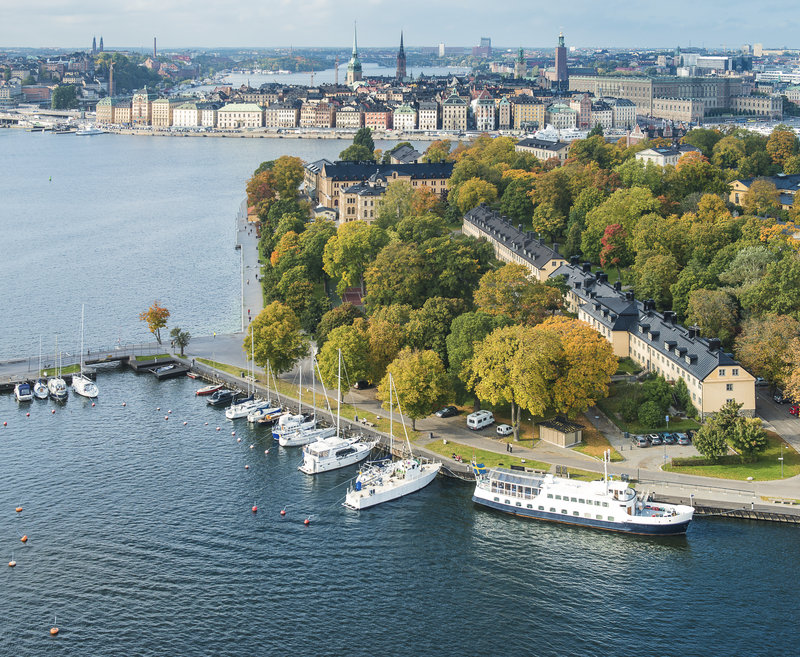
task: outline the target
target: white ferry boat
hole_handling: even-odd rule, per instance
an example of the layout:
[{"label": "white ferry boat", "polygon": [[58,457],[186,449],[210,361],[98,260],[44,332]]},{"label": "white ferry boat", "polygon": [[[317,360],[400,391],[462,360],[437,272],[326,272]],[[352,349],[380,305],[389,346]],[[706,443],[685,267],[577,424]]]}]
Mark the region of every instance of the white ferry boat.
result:
[{"label": "white ferry boat", "polygon": [[484,506],[518,516],[633,534],[658,535],[675,535],[684,534],[693,517],[694,508],[690,506],[648,502],[637,495],[636,491],[623,481],[610,480],[604,474],[604,479],[588,482],[558,477],[548,474],[538,474],[499,468],[494,468],[488,471],[480,465],[472,464],[477,480],[473,501]]}]

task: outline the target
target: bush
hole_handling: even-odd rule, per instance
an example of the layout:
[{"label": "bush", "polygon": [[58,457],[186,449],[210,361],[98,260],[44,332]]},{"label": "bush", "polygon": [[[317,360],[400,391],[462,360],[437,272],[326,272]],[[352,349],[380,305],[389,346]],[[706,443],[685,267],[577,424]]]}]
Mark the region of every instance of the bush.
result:
[{"label": "bush", "polygon": [[663,412],[660,406],[655,402],[651,400],[645,402],[639,407],[638,416],[639,422],[648,429],[656,429],[662,426],[665,421]]},{"label": "bush", "polygon": [[639,401],[633,397],[626,397],[619,403],[618,410],[623,420],[627,422],[633,422],[638,418],[639,410]]}]

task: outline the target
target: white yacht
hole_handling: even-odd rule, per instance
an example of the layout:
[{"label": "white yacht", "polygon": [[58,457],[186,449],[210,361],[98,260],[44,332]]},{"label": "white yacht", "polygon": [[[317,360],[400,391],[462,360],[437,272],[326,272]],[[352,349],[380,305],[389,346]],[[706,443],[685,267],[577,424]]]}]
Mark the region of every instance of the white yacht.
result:
[{"label": "white yacht", "polygon": [[75,134],[79,136],[88,136],[104,134],[106,133],[106,131],[92,124],[83,124],[76,130]]},{"label": "white yacht", "polygon": [[47,399],[49,395],[48,387],[46,379],[40,378],[33,384],[33,394],[35,398],[40,400]]},{"label": "white yacht", "polygon": [[48,380],[48,386],[49,396],[55,400],[60,401],[66,400],[68,396],[68,390],[65,380],[57,376]]},{"label": "white yacht", "polygon": [[278,440],[280,446],[285,447],[304,446],[322,439],[331,437],[336,435],[336,427],[326,427],[322,428],[316,426],[316,421],[314,421],[314,426],[308,429],[282,434]]},{"label": "white yacht", "polygon": [[231,404],[225,411],[225,417],[232,420],[249,416],[250,412],[268,403],[263,400],[255,400],[255,385],[251,386],[251,382],[255,381],[254,370],[255,366],[254,359],[254,342],[253,333],[251,330],[251,362],[248,363],[247,390],[247,397]]},{"label": "white yacht", "polygon": [[282,406],[277,406],[270,402],[267,402],[266,404],[250,411],[247,416],[247,421],[251,423],[260,423],[264,424],[271,423],[277,420],[284,412]]},{"label": "white yacht", "polygon": [[32,401],[33,397],[33,391],[31,385],[27,382],[23,382],[15,385],[14,389],[14,393],[15,397],[18,402],[23,402]]},{"label": "white yacht", "polygon": [[283,434],[287,434],[294,433],[299,430],[307,430],[315,428],[316,424],[316,420],[307,420],[305,415],[300,414],[286,414],[281,416],[273,427],[272,434],[274,439],[279,440]]},{"label": "white yacht", "polygon": [[589,482],[559,477],[498,468],[487,471],[481,464],[473,464],[477,482],[472,499],[475,503],[518,516],[632,534],[661,535],[673,535],[684,534],[693,517],[694,508],[690,506],[650,502],[640,496],[624,481],[610,480],[607,474],[608,455],[605,457],[603,479]]},{"label": "white yacht", "polygon": [[72,380],[72,388],[75,393],[81,396],[92,399],[98,397],[99,391],[97,385],[85,374],[84,351],[84,312],[85,306],[82,304],[81,323],[80,360],[80,367],[79,372],[73,375]]},{"label": "white yacht", "polygon": [[[368,508],[415,492],[423,488],[433,481],[441,468],[441,462],[427,462],[414,458],[407,432],[405,436],[409,457],[395,461],[387,460],[368,463],[359,473],[354,485],[347,490],[344,506],[356,510]],[[392,390],[397,398],[393,380],[390,374],[389,386],[390,390],[390,454],[392,454],[393,433]],[[398,410],[402,421],[402,411],[398,400]]]}]

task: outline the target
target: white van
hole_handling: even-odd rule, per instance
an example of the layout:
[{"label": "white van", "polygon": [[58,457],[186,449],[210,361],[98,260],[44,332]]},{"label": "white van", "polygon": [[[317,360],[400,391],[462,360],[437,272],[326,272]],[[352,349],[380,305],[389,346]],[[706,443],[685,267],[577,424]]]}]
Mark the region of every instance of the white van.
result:
[{"label": "white van", "polygon": [[467,427],[473,430],[479,430],[491,425],[495,422],[492,412],[487,410],[480,410],[467,416]]}]

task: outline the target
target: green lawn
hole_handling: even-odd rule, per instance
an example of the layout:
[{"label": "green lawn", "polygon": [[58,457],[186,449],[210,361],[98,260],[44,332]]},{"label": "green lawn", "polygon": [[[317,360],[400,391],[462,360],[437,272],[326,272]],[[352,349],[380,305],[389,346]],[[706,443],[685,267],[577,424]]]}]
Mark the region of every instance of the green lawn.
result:
[{"label": "green lawn", "polygon": [[[76,364],[60,368],[59,374],[63,375],[77,373],[80,369],[80,365]],[[51,376],[51,377],[56,375],[56,368],[50,368],[48,369],[44,369],[40,371],[40,376]]]},{"label": "green lawn", "polygon": [[445,457],[451,457],[453,453],[459,455],[465,463],[469,463],[474,457],[478,463],[482,463],[487,467],[507,467],[511,465],[524,466],[530,468],[542,470],[546,472],[550,470],[551,465],[543,462],[511,456],[510,454],[484,450],[457,443],[449,439],[446,445],[440,440],[435,440],[425,445],[425,448]]},{"label": "green lawn", "polygon": [[682,463],[696,461],[699,465],[665,465],[663,469],[668,471],[701,476],[739,480],[747,480],[749,476],[758,481],[775,480],[781,478],[781,465],[778,459],[781,455],[781,445],[783,445],[784,469],[784,479],[800,474],[800,455],[773,432],[767,432],[769,446],[763,454],[759,455],[758,460],[752,463],[741,463],[739,457],[724,457],[724,463],[710,464],[702,457],[696,457],[682,460]]},{"label": "green lawn", "polygon": [[641,372],[642,368],[639,364],[634,361],[629,357],[619,358],[618,368],[616,374],[626,374],[630,375],[635,374]]},{"label": "green lawn", "polygon": [[571,449],[575,450],[602,460],[603,454],[606,450],[611,449],[611,461],[616,462],[624,460],[617,450],[612,447],[604,435],[592,425],[585,415],[578,418],[578,421],[583,425],[582,438],[582,442]]},{"label": "green lawn", "polygon": [[597,405],[613,423],[617,425],[622,431],[626,431],[632,434],[637,434],[650,433],[654,431],[673,431],[680,432],[697,429],[700,425],[697,421],[687,418],[680,419],[671,417],[668,426],[666,422],[657,428],[646,427],[637,421],[627,422],[623,419],[619,413],[619,409],[623,398],[618,392],[620,388],[619,383],[612,383],[610,386],[610,396],[604,399],[598,400]]},{"label": "green lawn", "polygon": [[135,359],[137,361],[152,361],[161,359],[165,359],[172,358],[171,354],[163,353],[165,354],[149,355],[144,355],[136,356]]}]

